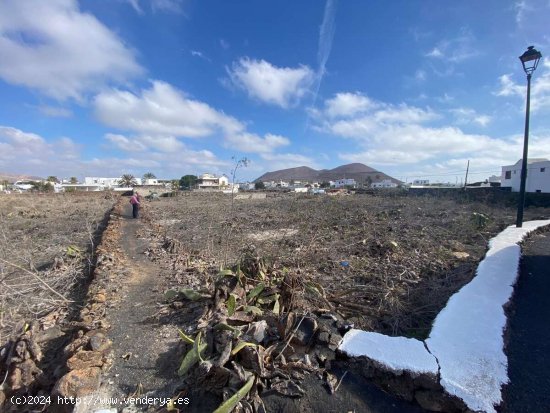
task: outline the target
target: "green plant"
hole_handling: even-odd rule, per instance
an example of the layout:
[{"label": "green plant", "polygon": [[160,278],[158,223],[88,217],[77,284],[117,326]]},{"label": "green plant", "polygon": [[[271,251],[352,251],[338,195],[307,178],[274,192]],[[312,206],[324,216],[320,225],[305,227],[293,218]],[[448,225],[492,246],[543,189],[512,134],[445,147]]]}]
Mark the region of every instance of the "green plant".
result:
[{"label": "green plant", "polygon": [[119,180],[118,179],[118,184],[124,187],[130,187],[134,185],[137,185],[137,181],[135,177],[133,175],[129,174],[123,174]]},{"label": "green plant", "polygon": [[185,175],[180,178],[179,183],[180,187],[184,188],[185,189],[191,189],[194,185],[195,187],[198,178],[194,175]]},{"label": "green plant", "polygon": [[254,186],[256,190],[261,190],[265,189],[265,184],[261,181],[257,182],[256,182]]}]

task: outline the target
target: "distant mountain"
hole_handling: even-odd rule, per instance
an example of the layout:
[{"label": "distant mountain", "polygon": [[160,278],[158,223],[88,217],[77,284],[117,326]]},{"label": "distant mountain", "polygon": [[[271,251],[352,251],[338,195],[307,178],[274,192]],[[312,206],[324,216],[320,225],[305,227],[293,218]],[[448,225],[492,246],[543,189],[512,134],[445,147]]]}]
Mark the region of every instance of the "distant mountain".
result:
[{"label": "distant mountain", "polygon": [[317,170],[304,166],[280,170],[266,173],[255,180],[255,182],[262,181],[262,182],[273,181],[286,181],[297,180],[313,182],[333,181],[339,179],[352,178],[359,183],[378,182],[387,179],[399,184],[402,182],[382,172],[360,163],[354,163],[343,165],[329,170],[325,169],[321,170]]},{"label": "distant mountain", "polygon": [[20,180],[31,180],[36,181],[44,179],[39,177],[29,175],[4,173],[0,172],[0,182],[3,181],[8,181],[9,183],[13,183]]}]

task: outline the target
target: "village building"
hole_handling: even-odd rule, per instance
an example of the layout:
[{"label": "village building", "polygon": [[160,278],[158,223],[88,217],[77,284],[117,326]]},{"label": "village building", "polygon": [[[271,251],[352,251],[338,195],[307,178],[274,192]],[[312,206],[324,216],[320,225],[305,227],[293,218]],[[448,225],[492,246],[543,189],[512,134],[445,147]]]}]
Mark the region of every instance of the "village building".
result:
[{"label": "village building", "polygon": [[397,184],[389,179],[384,179],[384,180],[377,182],[372,183],[371,186],[372,188],[376,188],[378,189],[382,188],[386,189],[391,188],[397,188],[398,186]]},{"label": "village building", "polygon": [[226,189],[229,185],[229,181],[227,176],[223,175],[219,177],[215,175],[208,173],[204,173],[198,178],[197,183],[197,188],[200,190],[217,190]]},{"label": "village building", "polygon": [[[533,158],[527,160],[526,192],[550,193],[550,160],[543,158]],[[501,181],[501,188],[509,188],[513,192],[520,192],[522,161],[522,158],[512,165],[502,166]]]},{"label": "village building", "polygon": [[331,183],[331,187],[338,188],[353,187],[354,189],[357,185],[357,182],[352,178],[343,178],[345,179],[340,179],[333,181],[329,182]]}]

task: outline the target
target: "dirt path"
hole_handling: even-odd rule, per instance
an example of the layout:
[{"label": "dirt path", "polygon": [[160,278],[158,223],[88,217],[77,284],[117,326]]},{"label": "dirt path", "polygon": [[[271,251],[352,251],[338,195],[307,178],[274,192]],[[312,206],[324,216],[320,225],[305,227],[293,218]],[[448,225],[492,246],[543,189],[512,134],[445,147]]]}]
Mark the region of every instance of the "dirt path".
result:
[{"label": "dirt path", "polygon": [[[156,317],[164,301],[163,293],[168,285],[168,275],[158,265],[148,259],[144,253],[152,240],[140,236],[146,228],[143,221],[131,219],[131,211],[128,205],[122,217],[120,245],[122,256],[122,268],[117,269],[119,284],[115,296],[119,298],[108,307],[106,321],[111,327],[107,335],[112,342],[112,367],[104,376],[103,382],[98,392],[92,396],[93,402],[87,405],[78,405],[76,413],[93,412],[115,408],[120,412],[133,412],[159,408],[158,402],[139,407],[130,407],[124,400],[127,396],[137,397],[166,398],[173,397],[182,383],[175,372],[182,357],[178,350],[180,341],[176,325],[161,323]],[[301,384],[307,392],[303,398],[295,399],[281,396],[268,391],[263,396],[267,412],[311,412],[324,411],[331,412],[348,411],[378,413],[419,413],[423,410],[380,390],[360,376],[350,371],[336,395],[330,395],[322,380],[312,375]],[[215,397],[192,398],[185,411],[200,413],[214,410],[220,401]],[[346,369],[344,365],[337,369],[340,377]]]},{"label": "dirt path", "polygon": [[547,300],[550,295],[550,232],[533,236],[524,246],[522,260],[520,266],[520,278],[514,292],[512,313],[509,324],[509,338],[507,350],[509,364],[508,368],[510,381],[504,392],[504,401],[503,412],[518,413],[541,413],[550,411],[550,327],[550,307]]},{"label": "dirt path", "polygon": [[[166,280],[161,270],[143,254],[148,244],[148,239],[138,238],[137,233],[144,224],[139,220],[131,219],[131,210],[128,206],[122,219],[121,232],[121,247],[127,266],[121,270],[121,284],[116,294],[119,298],[108,310],[106,320],[111,327],[107,336],[112,340],[113,358],[112,366],[105,376],[99,394],[98,399],[116,399],[119,403],[119,408],[124,406],[123,398],[129,396],[172,397],[179,382],[176,371],[180,355],[176,353],[179,339],[176,326],[160,323],[155,316],[161,307]],[[94,403],[93,408],[89,408],[80,411],[94,411],[101,407],[114,407],[115,403]]]}]

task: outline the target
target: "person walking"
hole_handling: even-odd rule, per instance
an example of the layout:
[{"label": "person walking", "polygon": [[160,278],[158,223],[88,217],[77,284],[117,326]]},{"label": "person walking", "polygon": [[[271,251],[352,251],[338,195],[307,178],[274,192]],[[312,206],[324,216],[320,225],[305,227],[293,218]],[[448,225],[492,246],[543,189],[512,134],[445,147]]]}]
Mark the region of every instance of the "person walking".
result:
[{"label": "person walking", "polygon": [[140,197],[137,191],[136,191],[134,195],[131,197],[130,202],[132,205],[132,210],[133,218],[136,219],[138,218],[140,203]]}]

